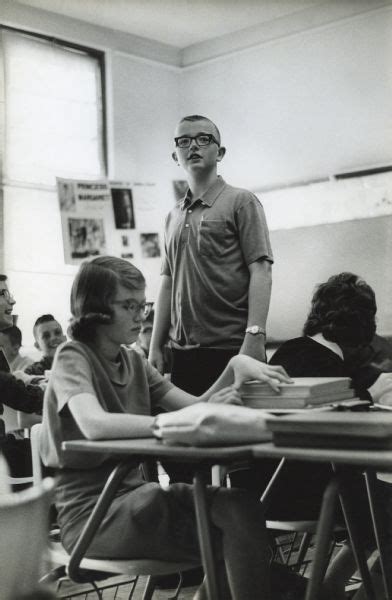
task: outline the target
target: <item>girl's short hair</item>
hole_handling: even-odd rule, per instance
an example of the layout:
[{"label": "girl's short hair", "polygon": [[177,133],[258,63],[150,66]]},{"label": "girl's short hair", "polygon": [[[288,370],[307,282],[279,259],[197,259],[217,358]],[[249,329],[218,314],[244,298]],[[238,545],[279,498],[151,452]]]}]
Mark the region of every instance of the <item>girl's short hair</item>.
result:
[{"label": "girl's short hair", "polygon": [[145,288],[145,279],[140,270],[126,260],[110,256],[100,256],[90,261],[82,263],[73,283],[71,293],[71,309],[72,317],[69,329],[70,336],[76,340],[85,341],[90,341],[95,337],[96,324],[111,324],[113,313],[110,304],[115,296],[120,284],[130,290],[140,290]]},{"label": "girl's short hair", "polygon": [[344,272],[329,278],[325,283],[318,286],[313,296],[310,312],[305,323],[303,333],[310,336],[320,333],[328,340],[343,346],[361,346],[370,343],[376,331],[376,321],[375,317],[377,308],[374,290],[366,282],[356,275],[348,272]]}]

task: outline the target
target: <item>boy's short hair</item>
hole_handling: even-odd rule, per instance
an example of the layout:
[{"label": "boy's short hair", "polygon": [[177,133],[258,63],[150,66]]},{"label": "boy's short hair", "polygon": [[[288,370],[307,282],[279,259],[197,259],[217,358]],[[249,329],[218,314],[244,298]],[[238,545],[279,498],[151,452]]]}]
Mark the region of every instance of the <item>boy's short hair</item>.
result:
[{"label": "boy's short hair", "polygon": [[36,320],[33,327],[33,333],[35,338],[36,336],[36,331],[38,326],[44,323],[55,321],[58,322],[56,318],[51,314],[44,314],[39,317]]},{"label": "boy's short hair", "polygon": [[330,278],[317,287],[312,299],[310,312],[304,326],[304,335],[310,336],[320,333],[328,340],[343,346],[352,347],[366,345],[370,343],[376,331],[376,322],[375,317],[377,309],[375,294],[372,288],[357,275],[347,272],[343,272]]},{"label": "boy's short hair", "polygon": [[1,333],[7,336],[10,341],[12,345],[17,345],[20,347],[22,344],[22,333],[20,329],[16,326],[14,325],[2,330]]},{"label": "boy's short hair", "polygon": [[178,122],[180,123],[188,121],[190,122],[201,121],[207,121],[213,125],[215,132],[215,136],[219,143],[220,146],[221,142],[221,135],[219,130],[215,123],[210,119],[207,117],[200,115],[189,115],[184,117]]},{"label": "boy's short hair", "polygon": [[73,338],[82,341],[88,341],[93,339],[95,334],[95,328],[97,324],[110,324],[113,314],[110,304],[115,295],[120,284],[131,290],[139,290],[145,288],[145,280],[143,274],[132,264],[126,260],[110,256],[100,256],[90,261],[82,263],[73,283],[71,294],[71,309],[72,317],[70,327],[70,333]]}]

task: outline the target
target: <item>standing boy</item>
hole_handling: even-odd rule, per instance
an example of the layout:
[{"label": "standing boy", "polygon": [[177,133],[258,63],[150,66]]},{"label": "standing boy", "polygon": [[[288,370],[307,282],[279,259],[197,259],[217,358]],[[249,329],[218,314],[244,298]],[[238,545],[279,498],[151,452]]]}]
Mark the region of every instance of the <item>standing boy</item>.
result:
[{"label": "standing boy", "polygon": [[264,212],[256,196],[248,191],[230,186],[217,173],[217,166],[225,154],[218,129],[212,121],[203,116],[193,115],[182,119],[176,128],[174,161],[185,170],[189,188],[186,196],[168,215],[165,227],[165,254],[150,353],[150,361],[162,372],[164,344],[169,336],[172,353],[172,382],[192,394],[201,394],[215,381],[233,355],[243,353],[260,360],[265,360],[265,330],[271,291],[271,266],[273,259]]}]

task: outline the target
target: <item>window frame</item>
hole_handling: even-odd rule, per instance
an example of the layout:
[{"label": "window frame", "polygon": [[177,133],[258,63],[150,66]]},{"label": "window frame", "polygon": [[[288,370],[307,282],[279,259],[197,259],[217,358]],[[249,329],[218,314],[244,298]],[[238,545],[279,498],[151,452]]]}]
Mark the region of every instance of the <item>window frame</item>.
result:
[{"label": "window frame", "polygon": [[[57,37],[0,24],[0,32],[3,30],[33,38],[41,39],[49,42],[61,48],[70,49],[87,54],[93,58],[97,59],[101,74],[102,118],[102,145],[104,176],[108,178],[108,142],[107,119],[107,112],[106,73],[106,56],[104,51],[93,48],[65,40]],[[3,177],[2,172],[0,177]]]}]

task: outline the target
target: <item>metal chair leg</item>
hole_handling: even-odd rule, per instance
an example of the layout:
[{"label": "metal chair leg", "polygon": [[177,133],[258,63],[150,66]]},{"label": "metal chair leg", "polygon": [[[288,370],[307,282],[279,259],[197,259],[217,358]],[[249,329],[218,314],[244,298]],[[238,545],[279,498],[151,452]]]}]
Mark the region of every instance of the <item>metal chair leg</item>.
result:
[{"label": "metal chair leg", "polygon": [[148,576],[146,584],[142,598],[142,600],[152,600],[153,595],[156,588],[156,582],[157,578],[153,576]]},{"label": "metal chair leg", "polygon": [[364,550],[363,550],[361,537],[359,533],[359,528],[352,511],[351,501],[346,489],[344,473],[342,469],[339,470],[336,465],[332,465],[335,473],[338,473],[338,477],[339,485],[338,490],[340,502],[349,535],[352,550],[363,582],[363,586],[368,600],[376,600],[374,588],[368,567]]},{"label": "metal chair leg", "polygon": [[319,519],[316,532],[316,541],[314,558],[313,563],[312,575],[307,586],[305,600],[318,600],[320,597],[320,589],[325,575],[327,564],[328,553],[333,530],[335,514],[335,509],[338,497],[338,481],[336,477],[333,477],[327,486],[324,493],[322,503]]},{"label": "metal chair leg", "polygon": [[377,546],[379,553],[379,558],[385,593],[387,600],[392,600],[392,579],[391,570],[386,563],[386,558],[388,554],[385,549],[384,538],[381,533],[382,529],[382,525],[380,522],[380,515],[377,506],[376,475],[374,471],[367,470],[365,473],[365,479],[373,525]]}]

